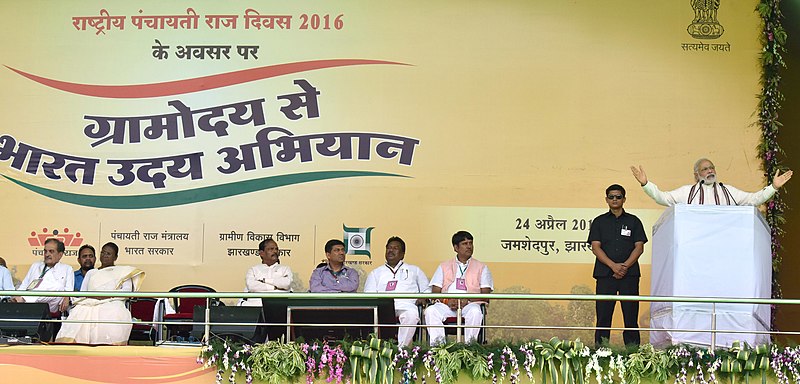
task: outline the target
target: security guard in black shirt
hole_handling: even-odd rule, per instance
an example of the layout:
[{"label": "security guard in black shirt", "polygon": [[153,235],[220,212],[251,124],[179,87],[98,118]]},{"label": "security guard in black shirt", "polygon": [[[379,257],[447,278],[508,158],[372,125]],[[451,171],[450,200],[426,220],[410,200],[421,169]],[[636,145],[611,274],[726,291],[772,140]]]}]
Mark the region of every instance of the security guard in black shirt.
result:
[{"label": "security guard in black shirt", "polygon": [[[596,294],[601,295],[639,295],[640,270],[638,260],[644,249],[644,244],[648,240],[641,222],[637,217],[624,211],[625,189],[616,183],[606,188],[606,201],[610,211],[597,217],[592,222],[587,242],[591,244],[591,249],[596,258],[593,275],[596,280]],[[596,301],[597,327],[610,328],[616,301]],[[638,328],[638,319],[639,305],[638,301],[622,301],[621,305],[625,328]],[[640,345],[640,335],[638,330],[624,330],[623,339],[626,345]],[[610,338],[610,329],[598,329],[595,333],[595,342],[599,347]]]}]

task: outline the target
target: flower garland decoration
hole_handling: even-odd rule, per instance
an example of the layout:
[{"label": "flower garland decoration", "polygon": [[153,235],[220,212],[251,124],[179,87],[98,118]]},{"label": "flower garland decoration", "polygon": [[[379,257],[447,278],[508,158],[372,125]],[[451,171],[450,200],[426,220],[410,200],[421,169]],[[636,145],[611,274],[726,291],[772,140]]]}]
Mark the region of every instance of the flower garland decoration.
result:
[{"label": "flower garland decoration", "polygon": [[[710,350],[688,345],[677,345],[660,351],[647,343],[634,350],[616,350],[606,347],[592,349],[578,340],[566,341],[554,338],[547,341],[534,340],[521,343],[475,344],[450,344],[431,347],[415,346],[410,349],[381,341],[343,343],[329,342],[301,343],[274,341],[256,345],[243,345],[217,340],[203,346],[198,361],[203,367],[215,370],[217,383],[234,382],[243,377],[245,382],[285,383],[305,379],[306,383],[325,381],[338,384],[355,382],[356,372],[362,375],[360,381],[372,383],[390,383],[389,378],[396,374],[402,384],[435,382],[439,384],[453,383],[463,377],[475,382],[561,384],[595,383],[600,384],[638,384],[646,382],[685,384],[742,384],[750,384],[750,378],[760,378],[764,384],[768,377],[775,377],[778,384],[800,384],[800,347],[754,346],[737,342],[727,349]],[[391,359],[386,362],[387,371],[381,377],[364,375],[364,366],[370,372],[380,371],[382,366],[377,360],[379,354],[369,358],[370,365],[364,357],[365,351],[358,352],[361,363],[351,364],[353,345],[362,347],[372,345],[387,355],[391,349]]]},{"label": "flower garland decoration", "polygon": [[588,361],[585,366],[585,381],[588,382],[592,376],[598,384],[609,384],[614,383],[614,377],[616,376],[622,384],[626,382],[626,359],[620,354],[614,354],[612,350],[606,347],[600,347],[593,354],[589,354],[588,348],[582,351],[582,355],[589,356]]},{"label": "flower garland decoration", "polygon": [[502,364],[501,367],[501,376],[504,380],[506,373],[506,366],[510,365],[512,373],[510,374],[509,379],[510,383],[513,384],[519,383],[520,372],[519,368],[518,359],[509,346],[505,346],[501,355]]},{"label": "flower garland decoration", "polygon": [[494,353],[490,353],[487,357],[488,362],[488,366],[492,373],[492,384],[496,384],[498,380],[497,375],[493,368],[494,368],[494,363],[493,365],[494,357]]},{"label": "flower garland decoration", "polygon": [[315,352],[319,347],[318,343],[315,342],[313,345],[303,344],[302,349],[303,353],[306,355],[305,363],[306,371],[306,384],[313,384],[315,378],[316,366],[316,355],[312,352]]},{"label": "flower garland decoration", "polygon": [[[761,0],[756,9],[763,22],[763,30],[760,38],[763,48],[760,56],[762,71],[760,80],[761,90],[759,96],[758,125],[761,130],[761,139],[757,149],[757,157],[762,160],[762,167],[765,179],[770,182],[777,171],[783,168],[778,157],[783,154],[777,138],[779,130],[782,125],[779,121],[779,111],[784,98],[779,89],[781,79],[780,70],[786,67],[782,55],[785,51],[785,45],[787,34],[782,25],[783,16],[780,10],[780,0]],[[780,238],[784,233],[782,226],[785,222],[784,213],[787,207],[779,192],[772,199],[766,206],[766,220],[771,229],[772,279],[772,298],[782,298],[782,293],[778,279],[781,261],[781,249]],[[775,309],[773,305],[771,327],[775,330]]]},{"label": "flower garland decoration", "polygon": [[349,376],[345,376],[345,367],[349,357],[345,353],[341,344],[332,347],[328,342],[323,342],[321,346],[319,342],[315,342],[312,344],[303,343],[299,348],[305,356],[303,360],[304,364],[307,384],[312,384],[316,378],[325,378],[327,383],[331,383],[335,380],[337,384],[341,384],[344,381],[349,382]]},{"label": "flower garland decoration", "polygon": [[331,383],[334,379],[337,384],[342,384],[344,377],[344,366],[348,359],[344,352],[341,345],[338,345],[332,349],[327,343],[323,345],[322,354],[320,358],[320,362],[318,368],[318,372],[321,374],[325,368],[328,373],[326,382]]},{"label": "flower garland decoration", "polygon": [[777,379],[779,384],[790,384],[800,382],[800,372],[798,372],[798,365],[800,365],[800,347],[789,348],[788,347],[781,349],[773,344],[770,355],[770,366]]},{"label": "flower garland decoration", "polygon": [[246,380],[248,384],[252,382],[251,367],[246,361],[254,347],[247,345],[240,348],[228,344],[227,339],[216,345],[209,344],[204,345],[201,351],[201,355],[197,360],[198,363],[203,365],[203,368],[209,368],[215,365],[217,372],[214,381],[218,384],[222,382],[224,374],[229,370],[228,382],[235,383],[236,374],[240,370],[246,373]]},{"label": "flower garland decoration", "polygon": [[398,369],[400,375],[399,384],[407,384],[415,382],[418,377],[416,360],[419,355],[420,347],[415,345],[410,351],[406,348],[401,347],[395,357],[392,363],[392,369]]},{"label": "flower garland decoration", "polygon": [[535,344],[531,342],[523,344],[519,347],[519,351],[524,355],[523,365],[526,375],[531,382],[534,382],[533,376],[532,369],[536,362],[536,357],[534,352]]},{"label": "flower garland decoration", "polygon": [[434,352],[432,350],[428,350],[423,356],[422,361],[425,372],[421,377],[422,384],[428,384],[426,379],[431,377],[431,370],[435,371],[435,379],[436,383],[442,383],[442,378],[439,371],[434,362],[433,357]]}]

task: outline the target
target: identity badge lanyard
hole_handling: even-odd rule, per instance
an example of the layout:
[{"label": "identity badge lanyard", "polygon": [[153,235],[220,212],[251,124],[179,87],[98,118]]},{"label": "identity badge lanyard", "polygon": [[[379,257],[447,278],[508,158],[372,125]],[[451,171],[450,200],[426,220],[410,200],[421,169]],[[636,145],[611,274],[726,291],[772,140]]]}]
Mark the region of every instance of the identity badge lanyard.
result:
[{"label": "identity badge lanyard", "polygon": [[392,273],[393,277],[393,279],[396,279],[396,275],[399,271],[403,264],[403,262],[400,262],[397,267],[396,269],[392,269],[387,263],[386,266]]},{"label": "identity badge lanyard", "polygon": [[42,272],[40,274],[39,278],[32,280],[26,289],[27,290],[32,290],[36,288],[40,285],[43,280],[43,277],[46,273],[47,272],[53,268],[49,268],[45,265],[44,264]]},{"label": "identity badge lanyard", "polygon": [[338,274],[335,272],[329,269],[328,270],[332,276],[335,280],[337,284],[341,281],[339,281],[339,276],[343,275],[346,277],[347,277],[345,273],[344,274],[344,269],[340,270]]},{"label": "identity badge lanyard", "polygon": [[392,269],[387,263],[386,266],[391,272],[393,276],[392,280],[391,280],[387,282],[386,291],[392,291],[396,290],[398,280],[397,280],[396,276],[397,274],[400,270],[403,264],[404,263],[400,262],[397,267],[396,269]]},{"label": "identity badge lanyard", "polygon": [[456,279],[456,289],[466,291],[467,289],[465,280],[464,276],[466,271],[468,268],[469,261],[467,261],[462,270],[461,264],[457,264],[460,273],[460,277]]}]

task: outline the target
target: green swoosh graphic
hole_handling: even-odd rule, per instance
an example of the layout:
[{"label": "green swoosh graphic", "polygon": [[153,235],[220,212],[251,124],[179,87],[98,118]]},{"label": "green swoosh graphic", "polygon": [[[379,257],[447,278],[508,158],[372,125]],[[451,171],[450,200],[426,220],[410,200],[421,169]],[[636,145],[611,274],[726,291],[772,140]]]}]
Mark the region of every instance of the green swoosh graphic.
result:
[{"label": "green swoosh graphic", "polygon": [[262,178],[200,188],[189,190],[143,195],[119,196],[99,196],[62,192],[37,186],[20,181],[5,175],[1,175],[12,182],[28,190],[59,201],[87,207],[115,209],[138,209],[157,208],[183,205],[229,197],[252,192],[285,186],[323,180],[354,177],[380,176],[403,177],[410,177],[403,175],[379,172],[365,171],[318,171],[316,172],[300,173],[266,177]]}]

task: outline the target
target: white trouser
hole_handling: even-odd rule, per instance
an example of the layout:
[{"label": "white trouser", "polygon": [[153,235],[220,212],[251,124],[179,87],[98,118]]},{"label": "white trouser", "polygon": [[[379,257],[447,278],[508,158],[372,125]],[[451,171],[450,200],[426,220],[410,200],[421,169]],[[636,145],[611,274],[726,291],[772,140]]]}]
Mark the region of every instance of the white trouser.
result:
[{"label": "white trouser", "polygon": [[412,325],[409,327],[399,327],[398,332],[398,346],[407,346],[412,343],[416,329],[420,319],[418,307],[414,304],[409,305],[405,303],[401,304],[396,304],[395,311],[401,325]]},{"label": "white trouser", "polygon": [[[465,328],[464,333],[466,343],[475,342],[480,331],[480,328],[474,328],[474,326],[480,326],[483,320],[483,316],[480,303],[471,303],[462,308],[462,315],[464,319],[464,325],[469,326],[473,326],[473,328]],[[441,303],[437,303],[427,307],[424,312],[426,325],[443,324],[446,318],[458,316],[456,311],[451,309],[447,304]],[[440,344],[445,342],[445,333],[443,327],[429,327],[428,330],[430,345],[435,345]]]},{"label": "white trouser", "polygon": [[63,297],[44,297],[24,296],[23,299],[27,302],[43,302],[48,304],[50,313],[60,312],[60,305],[63,300]]},{"label": "white trouser", "polygon": [[240,301],[236,304],[239,306],[256,307],[261,307],[262,305],[262,300],[259,298],[245,298],[238,300]]}]

